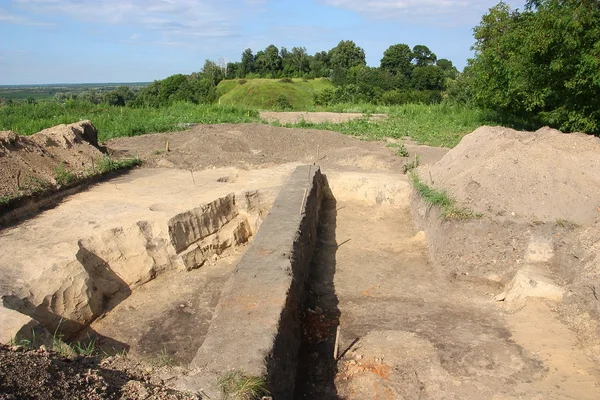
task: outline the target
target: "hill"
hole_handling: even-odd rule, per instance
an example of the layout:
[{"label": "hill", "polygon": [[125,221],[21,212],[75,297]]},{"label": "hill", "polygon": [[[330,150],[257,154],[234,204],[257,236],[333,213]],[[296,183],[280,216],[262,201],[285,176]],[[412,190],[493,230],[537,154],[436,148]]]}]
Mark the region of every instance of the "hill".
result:
[{"label": "hill", "polygon": [[283,79],[245,79],[227,80],[221,81],[217,87],[217,94],[219,97],[219,103],[225,105],[234,105],[247,107],[257,109],[277,109],[300,110],[310,110],[313,106],[313,99],[315,94],[327,88],[333,88],[333,85],[329,79],[323,78],[310,80],[285,78]]}]

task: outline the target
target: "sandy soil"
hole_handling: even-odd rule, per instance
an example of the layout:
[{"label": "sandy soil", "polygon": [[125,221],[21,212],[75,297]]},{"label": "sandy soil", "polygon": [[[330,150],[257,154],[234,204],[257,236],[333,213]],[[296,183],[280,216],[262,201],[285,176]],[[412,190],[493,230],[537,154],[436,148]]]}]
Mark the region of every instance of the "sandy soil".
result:
[{"label": "sandy soil", "polygon": [[[346,122],[351,120],[363,118],[366,115],[359,113],[343,113],[321,112],[265,112],[260,112],[260,118],[269,122],[278,122],[282,124],[295,124],[303,121],[311,123],[321,123],[325,122],[338,123]],[[383,114],[370,114],[370,121],[379,120],[387,118],[387,115]]]}]

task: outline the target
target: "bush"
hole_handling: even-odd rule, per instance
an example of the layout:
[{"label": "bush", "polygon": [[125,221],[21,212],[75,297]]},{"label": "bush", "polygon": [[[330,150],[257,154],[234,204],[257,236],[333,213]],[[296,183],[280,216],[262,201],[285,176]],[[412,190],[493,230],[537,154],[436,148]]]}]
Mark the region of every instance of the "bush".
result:
[{"label": "bush", "polygon": [[289,99],[284,94],[280,94],[276,99],[274,103],[275,108],[282,111],[288,110],[292,110],[294,108],[293,107]]}]

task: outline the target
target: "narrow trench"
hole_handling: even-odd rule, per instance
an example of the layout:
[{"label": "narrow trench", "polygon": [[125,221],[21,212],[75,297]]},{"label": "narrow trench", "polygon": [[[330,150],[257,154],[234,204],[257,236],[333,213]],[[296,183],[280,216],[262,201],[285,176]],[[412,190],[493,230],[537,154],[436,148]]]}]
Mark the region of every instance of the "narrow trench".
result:
[{"label": "narrow trench", "polygon": [[339,323],[340,312],[338,308],[338,299],[335,291],[334,278],[336,267],[336,254],[338,246],[336,239],[337,201],[332,197],[323,201],[320,218],[320,223],[317,234],[317,242],[305,288],[303,306],[301,312],[301,343],[294,399],[339,399],[334,381],[337,373],[337,367],[334,352],[336,330]]}]

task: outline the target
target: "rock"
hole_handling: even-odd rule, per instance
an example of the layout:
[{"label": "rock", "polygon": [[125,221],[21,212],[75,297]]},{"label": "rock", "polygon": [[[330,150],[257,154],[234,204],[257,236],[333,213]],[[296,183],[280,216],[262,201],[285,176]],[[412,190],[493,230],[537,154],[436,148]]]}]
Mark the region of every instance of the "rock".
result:
[{"label": "rock", "polygon": [[495,297],[495,301],[504,301],[510,306],[516,306],[520,305],[528,298],[539,298],[557,302],[562,301],[567,290],[557,285],[548,278],[544,276],[533,266],[530,265],[523,268],[516,273],[514,277],[505,288],[505,291]]}]

